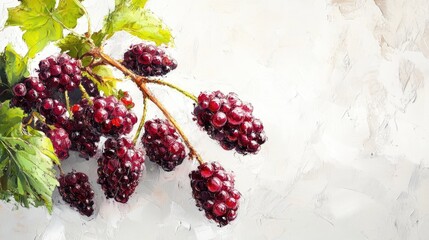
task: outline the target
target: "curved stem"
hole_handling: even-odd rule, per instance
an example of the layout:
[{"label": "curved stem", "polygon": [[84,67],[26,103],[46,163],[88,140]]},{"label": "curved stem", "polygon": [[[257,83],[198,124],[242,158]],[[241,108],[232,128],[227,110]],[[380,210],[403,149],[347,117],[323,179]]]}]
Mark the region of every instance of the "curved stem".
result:
[{"label": "curved stem", "polygon": [[198,100],[196,96],[191,93],[187,92],[186,90],[182,89],[179,87],[171,83],[164,81],[160,79],[145,79],[144,81],[148,83],[152,83],[169,87],[173,89],[174,89],[195,102],[198,103]]},{"label": "curved stem", "polygon": [[57,166],[60,171],[60,175],[62,176],[66,175],[65,174],[62,169],[60,165],[57,165]]},{"label": "curved stem", "polygon": [[95,66],[100,66],[105,64],[104,61],[100,60],[101,61],[94,62],[94,61],[89,64],[89,67],[92,68],[97,67]]},{"label": "curved stem", "polygon": [[134,145],[135,145],[140,135],[142,129],[144,125],[147,112],[147,100],[146,96],[143,96],[143,112],[138,128],[133,140]]},{"label": "curved stem", "polygon": [[86,37],[89,38],[90,38],[92,33],[91,28],[91,23],[89,14],[86,9],[80,2],[81,1],[75,0],[74,1],[84,12],[85,17],[86,15],[87,21],[87,33]]},{"label": "curved stem", "polygon": [[34,117],[36,117],[36,118],[44,123],[46,123],[45,118],[44,116],[43,116],[39,113],[35,111],[33,111],[31,112]]},{"label": "curved stem", "polygon": [[56,127],[50,124],[47,124],[46,122],[46,118],[39,113],[35,111],[32,111],[32,116],[36,118],[38,119],[36,120],[43,122],[48,128],[52,130],[56,129]]},{"label": "curved stem", "polygon": [[88,100],[91,105],[93,104],[91,97],[89,95],[86,90],[81,83],[80,85],[79,83],[79,88],[81,91],[83,96]]},{"label": "curved stem", "polygon": [[67,89],[64,93],[66,103],[66,107],[69,114],[70,117],[72,115],[70,109],[70,101]]},{"label": "curved stem", "polygon": [[189,150],[189,156],[191,159],[194,158],[201,164],[205,163],[202,158],[199,154],[191,144],[189,140],[172,115],[168,111],[164,106],[153,94],[146,85],[145,80],[148,79],[143,77],[135,74],[130,70],[124,66],[119,62],[113,59],[109,56],[100,51],[101,50],[96,48],[91,51],[94,56],[100,57],[107,63],[111,65],[119,70],[125,74],[123,75],[129,76],[136,84],[146,97],[156,105],[176,129],[184,141]]},{"label": "curved stem", "polygon": [[29,116],[29,120],[24,124],[26,126],[30,125],[33,121],[34,115],[33,114]]},{"label": "curved stem", "polygon": [[105,82],[103,78],[99,75],[95,74],[90,67],[85,67],[85,71],[92,77],[97,81],[102,84],[105,84]]}]

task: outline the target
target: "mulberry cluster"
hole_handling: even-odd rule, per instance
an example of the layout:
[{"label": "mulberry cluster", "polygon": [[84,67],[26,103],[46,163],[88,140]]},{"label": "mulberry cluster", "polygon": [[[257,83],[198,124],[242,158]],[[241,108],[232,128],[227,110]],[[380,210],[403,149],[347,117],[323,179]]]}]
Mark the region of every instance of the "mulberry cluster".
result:
[{"label": "mulberry cluster", "polygon": [[130,133],[134,125],[137,121],[137,117],[132,111],[128,110],[126,106],[114,96],[110,96],[108,97],[100,97],[95,99],[93,103],[93,126],[102,134],[106,136],[117,136],[126,134]]},{"label": "mulberry cluster", "polygon": [[58,189],[61,196],[64,201],[70,204],[70,206],[75,208],[82,214],[87,216],[91,216],[94,210],[93,207],[94,203],[93,201],[94,193],[88,180],[88,176],[81,172],[72,172],[62,176],[58,179],[60,184]]},{"label": "mulberry cluster", "polygon": [[164,53],[166,52],[162,49],[149,44],[141,43],[140,44],[132,45],[128,51],[124,55],[124,59],[123,63],[126,67],[134,72],[139,75],[146,76],[161,76],[166,74],[177,67],[177,61]]},{"label": "mulberry cluster", "polygon": [[133,143],[129,139],[120,137],[119,139],[109,138],[105,142],[102,156],[98,160],[98,179],[97,181],[101,186],[105,194],[106,198],[114,198],[117,202],[126,203],[137,187],[141,173],[144,167],[143,165],[144,161],[142,150],[135,147]]},{"label": "mulberry cluster", "polygon": [[73,116],[66,125],[66,129],[69,133],[70,138],[72,142],[71,150],[78,151],[82,157],[88,159],[96,154],[97,149],[101,134],[94,128],[92,124],[92,120],[94,112],[92,107],[87,99],[82,99],[79,103],[72,106],[71,109]]},{"label": "mulberry cluster", "polygon": [[159,119],[155,119],[153,120],[146,121],[144,126],[145,132],[142,138],[142,140],[147,156],[151,161],[155,162],[159,165],[166,171],[172,171],[176,166],[181,164],[186,156],[184,144],[179,140],[179,136],[175,129],[168,121]]},{"label": "mulberry cluster", "polygon": [[209,93],[207,92],[202,92],[198,97],[198,104],[194,109],[195,120],[212,138],[218,141],[224,149],[229,150],[234,149],[239,153],[243,154],[252,153],[257,153],[261,146],[266,140],[265,133],[263,130],[263,125],[261,121],[253,116],[253,108],[251,104],[242,102],[235,93],[230,93],[226,95],[219,91]]},{"label": "mulberry cluster", "polygon": [[31,112],[32,109],[36,109],[48,95],[45,84],[36,77],[30,77],[25,79],[21,82],[14,85],[12,89],[13,94],[13,98],[12,98],[10,103],[12,107],[19,107],[23,109],[27,113]]},{"label": "mulberry cluster", "polygon": [[216,162],[211,163],[205,163],[199,166],[197,170],[192,171],[189,175],[191,182],[192,193],[196,201],[196,205],[200,210],[204,210],[207,218],[213,220],[219,224],[219,226],[224,226],[235,219],[237,215],[237,210],[239,206],[240,193],[234,188],[234,177],[232,173],[226,172],[222,166]]},{"label": "mulberry cluster", "polygon": [[71,57],[67,54],[64,53],[56,57],[51,56],[39,62],[39,77],[48,87],[54,91],[58,88],[61,92],[66,90],[71,91],[77,88],[80,83],[82,78],[81,71],[81,62]]}]

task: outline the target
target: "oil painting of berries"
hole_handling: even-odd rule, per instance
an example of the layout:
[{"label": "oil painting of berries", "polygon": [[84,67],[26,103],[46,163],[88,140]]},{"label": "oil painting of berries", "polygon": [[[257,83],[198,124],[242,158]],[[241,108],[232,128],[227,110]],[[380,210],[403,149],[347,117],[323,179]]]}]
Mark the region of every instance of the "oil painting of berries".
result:
[{"label": "oil painting of berries", "polygon": [[[220,149],[233,150],[241,154],[257,154],[265,142],[266,138],[262,121],[254,116],[252,104],[241,100],[236,93],[223,94],[220,90],[212,92],[201,90],[196,95],[168,81],[166,77],[181,65],[172,55],[173,39],[169,28],[145,6],[146,1],[136,0],[116,0],[114,7],[103,20],[103,27],[96,31],[92,26],[88,9],[78,0],[41,1],[23,0],[17,6],[8,8],[8,17],[5,27],[18,26],[23,32],[22,39],[28,47],[28,52],[24,55],[19,54],[10,43],[2,54],[2,92],[6,93],[2,99],[0,113],[0,150],[2,161],[0,168],[2,183],[0,195],[2,200],[9,201],[14,200],[20,206],[45,206],[49,212],[55,211],[57,204],[53,202],[53,193],[57,188],[62,201],[83,216],[90,217],[98,211],[97,188],[101,189],[106,199],[111,199],[124,205],[136,194],[135,190],[141,181],[156,181],[142,177],[147,159],[166,172],[172,172],[185,161],[195,161],[199,164],[198,169],[186,174],[198,209],[203,210],[205,217],[219,227],[225,226],[236,219],[239,214],[239,203],[241,195],[234,185],[235,175],[213,160],[216,156],[203,156],[189,139],[188,134],[155,92],[150,89],[155,85],[175,94],[181,94],[195,110],[187,112],[190,120],[194,119],[197,127],[216,141]],[[122,59],[110,55],[104,51],[105,45],[114,34],[122,30],[140,39],[121,54]],[[142,97],[141,102],[135,102],[129,89],[122,89],[115,83],[129,80],[132,92],[139,91]],[[85,171],[75,171],[70,155],[89,161]],[[151,104],[164,118],[145,119],[151,109],[146,106]],[[39,57],[50,44],[54,44],[59,51],[43,58]],[[86,21],[85,30],[80,32],[74,30],[78,24],[78,20]],[[90,183],[90,177],[97,173],[97,184]],[[65,163],[74,170],[68,172],[62,169]],[[37,167],[37,171],[28,171],[29,163]],[[97,168],[91,167],[91,161],[97,161]],[[143,115],[138,117],[136,111]]]}]

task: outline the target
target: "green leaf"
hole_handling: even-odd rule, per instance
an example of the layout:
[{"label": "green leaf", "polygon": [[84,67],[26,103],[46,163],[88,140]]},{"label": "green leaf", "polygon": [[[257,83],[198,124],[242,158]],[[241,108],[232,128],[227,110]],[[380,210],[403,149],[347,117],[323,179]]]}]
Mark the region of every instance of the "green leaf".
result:
[{"label": "green leaf", "polygon": [[120,6],[128,4],[129,5],[132,7],[137,8],[142,8],[146,6],[147,0],[115,0],[115,6]]},{"label": "green leaf", "polygon": [[[59,160],[56,156],[51,141],[45,135],[45,134],[30,127],[23,129],[22,124],[23,113],[22,110],[8,107],[9,103],[4,101],[0,108],[0,199],[8,201],[13,197],[20,205],[27,207],[31,205],[38,206],[45,205],[50,212],[52,211],[52,193],[58,184],[53,167],[54,162],[59,164]],[[4,127],[8,127],[7,131]]]},{"label": "green leaf", "polygon": [[81,59],[80,58],[91,49],[91,47],[84,37],[77,36],[73,34],[69,34],[64,38],[57,42],[57,46],[60,47],[60,48],[62,52],[66,52],[72,57]]},{"label": "green leaf", "polygon": [[54,16],[58,18],[58,20],[64,24],[67,28],[71,28],[72,29],[76,27],[77,23],[77,19],[81,17],[84,13],[84,8],[81,3],[82,0],[60,0],[58,7],[54,13]]},{"label": "green leaf", "polygon": [[[163,23],[161,19],[156,16],[150,11],[143,8],[136,8],[131,4],[127,4],[128,1],[116,1],[116,5],[115,10],[108,15],[105,20],[105,24],[103,28],[103,33],[106,35],[107,39],[113,36],[114,33],[122,30],[127,32],[144,40],[154,41],[157,45],[164,44],[168,44],[172,45],[173,39],[169,28]],[[135,2],[144,7],[145,1],[136,1]]]},{"label": "green leaf", "polygon": [[132,4],[133,6],[142,8],[145,7],[145,6],[147,2],[147,0],[132,0]]},{"label": "green leaf", "polygon": [[[56,45],[60,48],[62,52],[66,52],[72,57],[77,58],[82,60],[83,66],[88,66],[92,58],[92,57],[88,56],[82,57],[91,50],[91,45],[86,38],[72,34],[68,34],[66,37],[56,42]],[[103,39],[101,32],[97,32],[92,35],[92,39],[96,46],[101,46]]]},{"label": "green leaf", "polygon": [[92,38],[95,45],[99,47],[103,44],[104,38],[105,36],[101,29],[100,31],[93,33],[91,37]]},{"label": "green leaf", "polygon": [[0,104],[0,136],[5,136],[9,135],[12,130],[19,127],[24,116],[24,111],[20,108],[10,108],[9,105],[9,101],[7,101]]},{"label": "green leaf", "polygon": [[29,74],[27,67],[28,58],[20,56],[13,48],[10,44],[5,47],[4,52],[0,54],[0,77],[4,85],[10,87],[20,81],[24,77],[28,76]]},{"label": "green leaf", "polygon": [[85,72],[83,72],[85,76],[92,80],[96,85],[99,91],[104,91],[102,92],[106,95],[116,95],[117,91],[116,88],[117,83],[119,80],[114,77],[112,69],[109,67],[104,65],[95,66],[92,70],[93,73],[101,77],[103,80],[102,82],[97,79],[93,77],[89,74]]},{"label": "green leaf", "polygon": [[16,7],[8,9],[9,15],[5,26],[19,26],[24,33],[23,39],[29,47],[28,55],[31,59],[51,41],[55,41],[63,37],[63,31],[64,27],[69,28],[75,28],[78,19],[84,14],[79,1],[75,0],[60,0],[57,8],[55,9],[56,0],[22,0],[20,5]]}]

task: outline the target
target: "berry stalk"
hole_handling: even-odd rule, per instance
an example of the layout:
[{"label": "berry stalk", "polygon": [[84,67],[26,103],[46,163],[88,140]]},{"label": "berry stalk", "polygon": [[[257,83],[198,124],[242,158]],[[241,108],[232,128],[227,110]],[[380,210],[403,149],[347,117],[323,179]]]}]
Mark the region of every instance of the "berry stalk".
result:
[{"label": "berry stalk", "polygon": [[144,95],[143,98],[143,112],[142,117],[139,124],[138,128],[133,140],[134,145],[135,145],[139,137],[141,131],[144,126],[146,116],[147,112],[147,99]]},{"label": "berry stalk", "polygon": [[46,118],[38,112],[36,111],[32,111],[31,113],[33,117],[37,118],[37,120],[42,122],[48,126],[49,128],[53,129],[53,126],[48,124],[46,124]]},{"label": "berry stalk", "polygon": [[104,53],[98,48],[94,48],[91,52],[95,57],[99,57],[103,59],[107,63],[111,65],[119,70],[125,74],[123,75],[129,76],[136,84],[145,96],[157,106],[165,116],[177,130],[180,135],[184,141],[189,150],[190,150],[189,155],[190,158],[196,158],[199,163],[202,164],[204,163],[203,159],[191,144],[189,140],[177,122],[174,118],[159,100],[157,99],[146,85],[145,80],[146,82],[147,78],[134,74],[133,72],[124,66],[119,62],[113,59],[109,56]]},{"label": "berry stalk", "polygon": [[[99,82],[102,83],[104,83],[104,79],[100,76],[94,73],[90,67],[86,67],[85,70],[88,74]],[[101,62],[102,64],[99,65],[105,64],[101,61]],[[91,67],[93,67],[97,66],[95,65],[93,66]]]},{"label": "berry stalk", "polygon": [[66,104],[67,112],[68,112],[71,117],[72,115],[70,111],[70,101],[68,92],[67,89],[64,93],[65,100]]},{"label": "berry stalk", "polygon": [[145,82],[150,83],[152,83],[169,87],[181,93],[185,96],[189,98],[195,102],[196,103],[198,103],[198,100],[196,96],[191,93],[187,92],[186,90],[182,89],[179,87],[175,85],[164,81],[160,79],[145,79]]},{"label": "berry stalk", "polygon": [[61,177],[65,175],[65,174],[61,166],[60,165],[56,165],[58,168],[60,172],[60,175]]},{"label": "berry stalk", "polygon": [[81,89],[82,95],[83,95],[85,99],[87,99],[90,104],[92,105],[93,103],[90,96],[87,92],[83,85],[81,83],[79,86],[80,91]]}]

